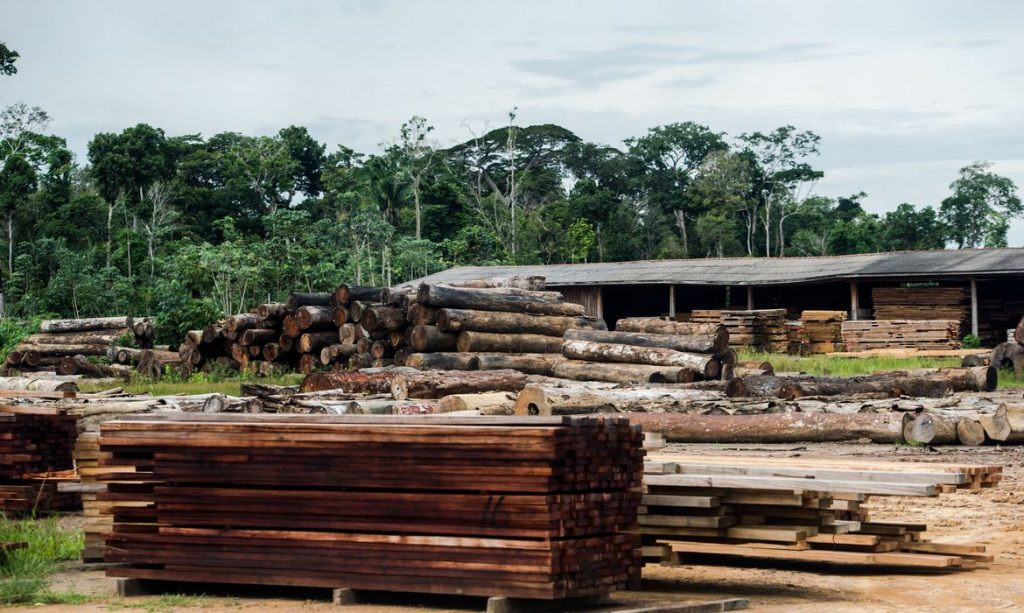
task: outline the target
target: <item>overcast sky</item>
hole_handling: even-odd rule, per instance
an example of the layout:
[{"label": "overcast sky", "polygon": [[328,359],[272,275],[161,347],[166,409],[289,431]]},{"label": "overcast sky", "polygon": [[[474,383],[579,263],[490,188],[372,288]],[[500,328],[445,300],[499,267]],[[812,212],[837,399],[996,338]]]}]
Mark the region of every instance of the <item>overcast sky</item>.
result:
[{"label": "overcast sky", "polygon": [[[519,124],[558,123],[588,140],[615,145],[658,124],[693,120],[733,135],[790,124],[822,135],[822,154],[817,163],[826,175],[815,191],[830,197],[865,190],[869,210],[883,212],[902,202],[938,205],[961,166],[982,158],[1024,187],[1024,2],[905,1],[707,2],[590,1],[442,2],[245,1],[105,2],[0,0],[0,39],[22,54],[17,75],[0,79],[0,106],[19,100],[45,108],[53,117],[52,131],[67,138],[81,162],[90,136],[144,122],[163,128],[170,135],[231,131],[268,135],[289,124],[305,125],[318,140],[374,153],[414,113],[429,118],[440,145],[466,139],[471,128],[501,125],[511,107],[518,107]],[[1024,245],[1024,223],[1015,222],[1009,239],[1012,246]]]}]

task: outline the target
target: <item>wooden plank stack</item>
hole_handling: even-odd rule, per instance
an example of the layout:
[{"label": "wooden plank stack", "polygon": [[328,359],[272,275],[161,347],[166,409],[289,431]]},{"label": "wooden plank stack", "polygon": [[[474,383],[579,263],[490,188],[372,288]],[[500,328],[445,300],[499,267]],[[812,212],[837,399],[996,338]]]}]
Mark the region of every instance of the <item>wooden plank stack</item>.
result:
[{"label": "wooden plank stack", "polygon": [[75,418],[58,409],[0,405],[0,511],[11,512],[49,511],[69,508],[77,504],[76,496],[58,493],[55,482],[48,478],[48,474],[73,468],[72,449],[77,434]]},{"label": "wooden plank stack", "polygon": [[[44,320],[40,326],[40,332],[26,337],[8,355],[5,364],[8,371],[15,370],[23,372],[44,371],[55,371],[62,375],[79,374],[78,363],[87,361],[77,356],[92,357],[105,357],[110,347],[129,338],[136,347],[153,347],[154,327],[151,318],[136,318],[120,316],[84,319]],[[117,376],[118,368],[93,369],[80,374],[105,376]]]},{"label": "wooden plank stack", "polygon": [[820,311],[808,310],[802,312],[801,318],[808,343],[807,352],[811,354],[820,354],[841,351],[843,347],[842,324],[847,318],[847,313],[843,311]]},{"label": "wooden plank stack", "polygon": [[960,322],[953,320],[867,320],[863,321],[842,321],[842,338],[846,351],[858,351],[889,348],[910,348],[926,350],[947,349],[960,349]]},{"label": "wooden plank stack", "polygon": [[958,322],[961,329],[970,329],[970,290],[964,287],[877,287],[872,290],[872,298],[874,306],[874,315],[876,320],[952,320]]},{"label": "wooden plank stack", "polygon": [[981,544],[946,544],[927,541],[925,524],[873,521],[870,512],[870,499],[875,496],[933,496],[962,489],[974,490],[997,485],[1002,474],[1000,466],[788,458],[669,455],[645,464],[645,494],[640,519],[646,555],[664,563],[674,563],[693,555],[711,555],[742,559],[780,559],[821,563],[856,564],[944,570],[970,569],[993,560]]},{"label": "wooden plank stack", "polygon": [[691,314],[691,321],[697,323],[720,323],[728,329],[730,346],[735,348],[748,347],[767,352],[785,352],[788,348],[788,339],[785,325],[786,309],[763,309],[761,310],[694,310]]},{"label": "wooden plank stack", "polygon": [[100,463],[117,471],[103,476],[110,491],[99,496],[112,504],[113,524],[104,560],[122,565],[108,570],[109,576],[162,580],[319,587],[551,599],[599,594],[638,586],[641,559],[639,536],[635,531],[643,459],[642,434],[624,418],[514,418],[262,416],[195,415],[178,417],[121,420],[103,423],[99,449],[111,455]]}]

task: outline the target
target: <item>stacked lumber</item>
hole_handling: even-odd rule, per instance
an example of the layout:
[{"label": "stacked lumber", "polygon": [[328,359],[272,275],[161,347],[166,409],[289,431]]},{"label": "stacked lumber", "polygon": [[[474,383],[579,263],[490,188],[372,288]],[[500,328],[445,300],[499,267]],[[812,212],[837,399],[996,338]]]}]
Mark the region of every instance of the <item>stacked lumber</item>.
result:
[{"label": "stacked lumber", "polygon": [[118,471],[104,476],[114,520],[104,561],[119,564],[107,570],[108,576],[160,580],[319,587],[551,599],[600,594],[638,586],[641,561],[636,518],[643,454],[641,432],[622,418],[514,418],[262,416],[198,416],[120,420],[103,424],[99,450],[111,456],[100,463]]},{"label": "stacked lumber", "polygon": [[786,352],[791,355],[805,355],[809,353],[808,346],[809,343],[803,320],[796,320],[786,319],[785,326],[787,341],[787,348]]},{"label": "stacked lumber", "polygon": [[73,468],[72,449],[77,434],[75,418],[64,411],[49,407],[0,405],[0,512],[24,512],[61,510],[76,505],[75,497],[57,492],[56,484],[48,478],[47,474]]},{"label": "stacked lumber", "polygon": [[843,311],[814,311],[808,310],[802,312],[801,319],[808,343],[807,348],[807,353],[814,354],[820,354],[841,351],[843,346],[842,324],[847,318],[847,313]]},{"label": "stacked lumber", "polygon": [[736,348],[752,348],[760,351],[775,352],[787,352],[789,341],[785,324],[786,316],[786,309],[763,309],[761,310],[694,310],[691,314],[691,321],[697,323],[718,323],[723,325],[729,330],[729,346]]},{"label": "stacked lumber", "polygon": [[622,318],[617,322],[616,331],[585,329],[571,329],[564,332],[561,347],[562,355],[569,360],[558,365],[553,369],[555,376],[571,379],[624,382],[669,382],[678,383],[721,378],[725,361],[731,366],[735,361],[735,355],[729,351],[729,333],[722,325],[671,321],[652,317]]},{"label": "stacked lumber", "polygon": [[848,321],[842,322],[842,338],[846,351],[857,351],[887,348],[910,348],[930,350],[941,349],[960,349],[960,323],[955,320],[932,319],[934,320],[884,320]]},{"label": "stacked lumber", "polygon": [[111,347],[128,339],[137,347],[152,347],[154,327],[151,319],[119,316],[83,319],[45,320],[40,324],[40,332],[29,336],[20,341],[8,355],[4,365],[8,371],[15,370],[22,372],[53,371],[63,375],[84,374],[91,376],[123,376],[122,369],[98,366],[86,372],[80,372],[77,365],[90,362],[86,358],[104,358]]},{"label": "stacked lumber", "polygon": [[872,290],[875,320],[950,320],[958,322],[961,329],[970,329],[970,290],[964,287],[877,287]]},{"label": "stacked lumber", "polygon": [[692,556],[713,555],[719,560],[763,559],[960,571],[993,561],[982,544],[947,544],[928,541],[925,524],[915,523],[872,520],[870,502],[875,496],[908,496],[931,497],[963,489],[972,490],[996,486],[1002,474],[1001,466],[789,458],[667,455],[645,464],[645,492],[640,517],[646,555],[664,563],[690,562]]}]

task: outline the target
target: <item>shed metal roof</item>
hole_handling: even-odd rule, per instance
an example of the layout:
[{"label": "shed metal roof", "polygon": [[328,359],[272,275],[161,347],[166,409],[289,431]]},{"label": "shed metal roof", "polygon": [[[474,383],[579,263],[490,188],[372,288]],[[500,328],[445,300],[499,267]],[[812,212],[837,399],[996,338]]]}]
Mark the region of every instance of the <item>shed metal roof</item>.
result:
[{"label": "shed metal roof", "polygon": [[905,278],[919,280],[964,277],[1024,276],[1024,248],[1003,248],[904,252],[814,257],[694,259],[575,264],[508,266],[473,266],[457,267],[416,280],[405,285],[416,285],[422,282],[458,282],[515,275],[526,276],[544,276],[548,285],[558,287],[600,285],[670,284],[691,285],[780,285],[840,280]]}]

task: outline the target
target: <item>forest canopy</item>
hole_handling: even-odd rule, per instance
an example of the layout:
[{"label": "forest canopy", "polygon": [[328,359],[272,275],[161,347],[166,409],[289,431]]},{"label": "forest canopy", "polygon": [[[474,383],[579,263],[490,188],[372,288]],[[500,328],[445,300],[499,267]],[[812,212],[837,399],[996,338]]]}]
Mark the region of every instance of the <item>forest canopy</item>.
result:
[{"label": "forest canopy", "polygon": [[[616,146],[587,142],[563,125],[519,125],[513,110],[502,127],[467,132],[464,142],[442,146],[434,140],[429,120],[414,115],[370,153],[318,142],[304,126],[285,126],[273,135],[219,134],[168,134],[158,126],[140,124],[92,137],[86,159],[76,159],[61,136],[49,131],[50,115],[25,103],[0,100],[0,220],[6,260],[1,268],[8,315],[89,316],[112,313],[158,314],[166,338],[177,340],[190,327],[297,290],[329,290],[342,281],[371,285],[393,284],[458,265],[620,261],[636,259],[829,255],[900,250],[1005,246],[1010,221],[1024,212],[1015,184],[980,161],[964,167],[952,181],[948,198],[922,207],[903,202],[882,216],[864,210],[864,193],[824,196],[814,188],[825,172],[817,165],[822,142],[818,134],[789,125],[734,136],[688,120],[654,127]],[[0,43],[0,79],[16,75],[18,54]]]}]

